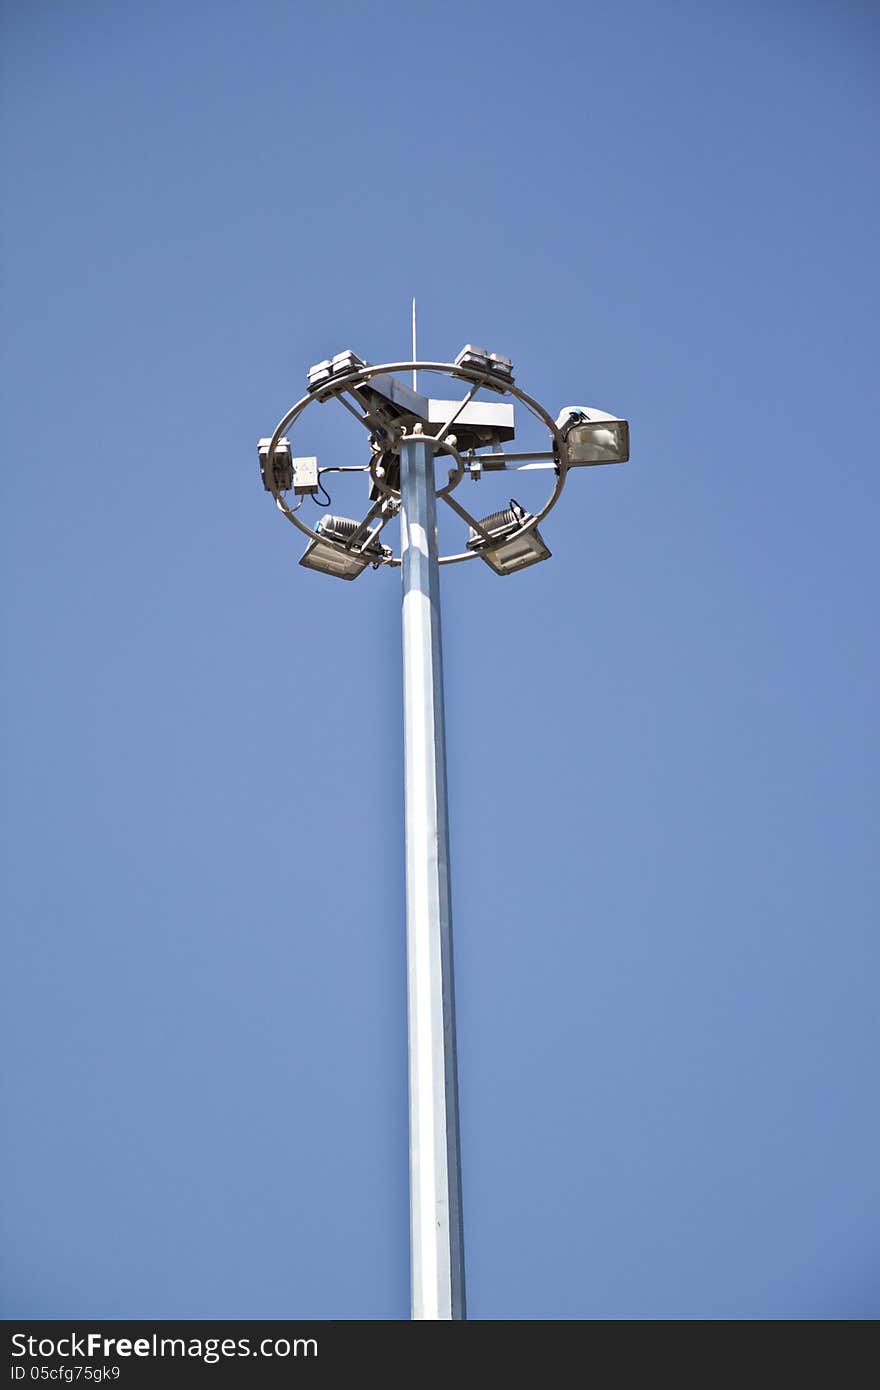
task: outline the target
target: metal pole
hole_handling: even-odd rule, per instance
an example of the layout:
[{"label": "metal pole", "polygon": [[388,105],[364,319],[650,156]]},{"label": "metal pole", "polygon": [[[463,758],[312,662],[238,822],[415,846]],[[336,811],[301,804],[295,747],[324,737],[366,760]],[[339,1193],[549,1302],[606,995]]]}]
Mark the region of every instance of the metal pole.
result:
[{"label": "metal pole", "polygon": [[405,440],[401,446],[402,623],[403,645],[407,968],[408,998],[412,1319],[465,1319],[464,1264],[450,886],[450,875],[438,555],[432,442]]}]

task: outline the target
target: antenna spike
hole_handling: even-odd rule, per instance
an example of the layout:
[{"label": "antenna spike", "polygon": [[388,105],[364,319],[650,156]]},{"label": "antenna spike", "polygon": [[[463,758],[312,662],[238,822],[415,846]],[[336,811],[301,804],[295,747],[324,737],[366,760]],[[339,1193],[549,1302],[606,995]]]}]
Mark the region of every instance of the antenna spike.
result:
[{"label": "antenna spike", "polygon": [[[412,360],[417,361],[417,335],[416,312],[416,300],[414,296],[412,299]],[[412,378],[412,385],[414,390],[417,390],[417,372],[413,369]]]}]

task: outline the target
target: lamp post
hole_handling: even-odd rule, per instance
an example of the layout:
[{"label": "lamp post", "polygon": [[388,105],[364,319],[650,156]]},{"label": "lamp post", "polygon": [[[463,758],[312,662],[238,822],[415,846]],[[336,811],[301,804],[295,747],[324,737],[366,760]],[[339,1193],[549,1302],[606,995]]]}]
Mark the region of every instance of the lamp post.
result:
[{"label": "lamp post", "polygon": [[[588,407],[566,407],[556,421],[514,383],[511,360],[468,344],[451,363],[409,361],[372,367],[348,350],[309,369],[309,389],[258,447],[263,484],[285,516],[309,538],[301,564],[350,581],[369,567],[402,569],[403,693],[412,1318],[457,1321],[466,1317],[464,1258],[440,605],[440,566],[481,557],[498,575],[508,575],[551,556],[536,527],[560,498],[570,467],[626,461],[629,446],[627,422]],[[370,435],[370,463],[319,467],[315,456],[294,457],[287,435],[310,404],[334,400],[355,415]],[[510,507],[477,521],[454,494],[463,479],[527,470],[547,472],[551,486],[545,505],[533,514],[511,499]],[[370,506],[361,521],[325,513],[313,529],[300,515],[303,502],[320,494],[326,474],[360,473],[368,480]],[[548,430],[548,449],[527,453],[508,453],[502,447],[514,438],[514,406],[498,396],[520,404]],[[464,551],[438,554],[437,499],[469,526]],[[425,397],[414,388],[418,372],[450,375],[469,386],[464,398],[452,400]],[[397,517],[400,523],[399,555],[380,537]],[[450,463],[447,482],[437,487],[434,462]],[[477,398],[481,387],[494,399]],[[400,378],[412,372],[412,387]]]},{"label": "lamp post", "polygon": [[411,1270],[413,1318],[464,1319],[465,1297],[448,819],[439,577],[432,441],[413,438],[402,443],[400,459],[401,517],[406,891],[406,933],[408,970]]}]

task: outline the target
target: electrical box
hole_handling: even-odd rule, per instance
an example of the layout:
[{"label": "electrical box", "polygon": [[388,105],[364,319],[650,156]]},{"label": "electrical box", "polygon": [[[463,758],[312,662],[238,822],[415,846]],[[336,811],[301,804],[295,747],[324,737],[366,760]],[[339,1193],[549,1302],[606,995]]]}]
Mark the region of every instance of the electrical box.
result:
[{"label": "electrical box", "polygon": [[319,489],[318,464],[317,457],[294,457],[292,461],[294,493],[298,495],[309,495],[317,493]]},{"label": "electrical box", "polygon": [[[289,441],[282,437],[276,445],[272,470],[272,479],[278,492],[289,491],[292,485],[292,468],[291,451]],[[271,441],[268,437],[258,440],[258,454],[262,479],[265,490],[272,491],[269,473],[269,448]]]}]

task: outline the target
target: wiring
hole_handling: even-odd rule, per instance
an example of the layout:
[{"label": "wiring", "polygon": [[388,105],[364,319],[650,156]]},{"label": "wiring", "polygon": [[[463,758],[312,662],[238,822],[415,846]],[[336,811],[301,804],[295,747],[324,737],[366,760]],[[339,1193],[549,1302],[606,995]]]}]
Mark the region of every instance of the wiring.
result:
[{"label": "wiring", "polygon": [[323,483],[323,478],[319,475],[319,487],[326,500],[322,502],[316,494],[311,494],[311,499],[316,506],[321,507],[328,507],[332,505],[332,500]]}]

